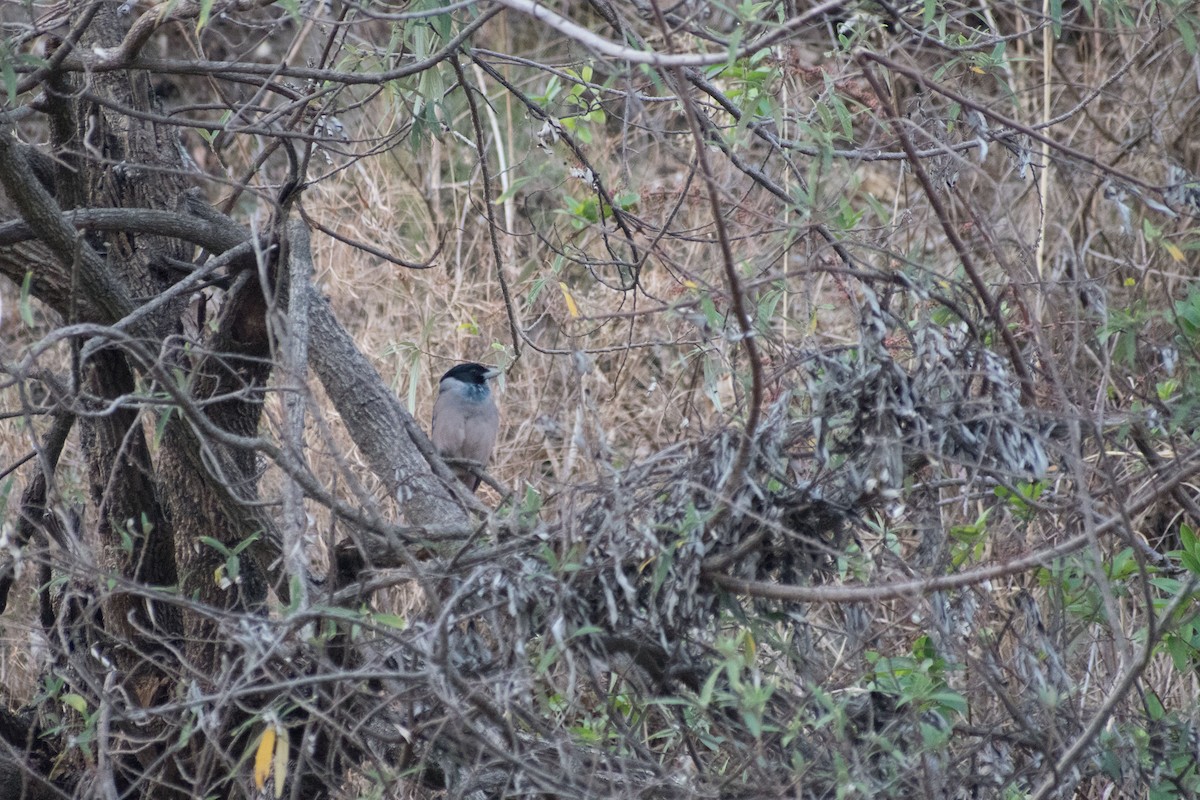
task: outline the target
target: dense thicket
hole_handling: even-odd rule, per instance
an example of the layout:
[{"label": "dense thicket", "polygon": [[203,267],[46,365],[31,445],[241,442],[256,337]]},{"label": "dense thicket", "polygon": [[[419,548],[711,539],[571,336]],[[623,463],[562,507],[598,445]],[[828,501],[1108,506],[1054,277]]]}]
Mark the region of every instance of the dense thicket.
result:
[{"label": "dense thicket", "polygon": [[[188,1],[1,5],[0,216],[0,456],[4,557],[0,574],[0,797],[359,797],[1191,797],[1200,791],[1196,693],[1200,342],[1194,221],[1200,210],[1196,10],[1190,3],[966,4],[474,1],[347,4]],[[504,431],[486,488],[471,497],[431,449],[423,428],[439,374],[460,359],[504,366]]]}]

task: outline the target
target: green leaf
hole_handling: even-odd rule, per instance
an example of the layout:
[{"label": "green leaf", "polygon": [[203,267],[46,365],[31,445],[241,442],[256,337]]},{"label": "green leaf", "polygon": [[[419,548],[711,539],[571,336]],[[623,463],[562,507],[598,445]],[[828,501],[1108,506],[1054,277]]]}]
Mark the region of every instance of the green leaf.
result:
[{"label": "green leaf", "polygon": [[198,34],[208,23],[213,5],[213,0],[200,0],[198,18],[197,16],[196,30]]},{"label": "green leaf", "polygon": [[494,205],[501,205],[514,196],[521,187],[533,179],[533,176],[522,176],[510,182],[509,186],[493,202]]},{"label": "green leaf", "polygon": [[760,330],[767,331],[774,319],[779,302],[783,299],[783,288],[778,286],[765,292],[758,300],[756,314],[756,321]]},{"label": "green leaf", "polygon": [[613,201],[617,207],[624,211],[629,211],[635,208],[640,201],[640,194],[628,191],[619,193],[613,197]]},{"label": "green leaf", "polygon": [[1197,538],[1194,529],[1189,525],[1185,523],[1180,523],[1180,537],[1182,545],[1185,550],[1194,552],[1196,550]]},{"label": "green leaf", "polygon": [[742,710],[742,716],[744,721],[751,734],[756,738],[760,738],[763,731],[761,714],[756,711],[750,710]]},{"label": "green leaf", "polygon": [[452,38],[453,30],[453,19],[451,14],[439,14],[430,19],[431,25],[442,41],[446,41]]},{"label": "green leaf", "polygon": [[171,416],[176,410],[174,407],[167,407],[159,413],[156,421],[154,435],[152,441],[154,448],[158,448],[161,444],[165,429],[170,420]]},{"label": "green leaf", "polygon": [[293,22],[299,23],[303,22],[300,12],[299,0],[279,0],[278,4],[292,17]]},{"label": "green leaf", "polygon": [[291,575],[288,580],[289,594],[290,602],[286,610],[288,615],[298,610],[303,588],[303,579],[298,575]]},{"label": "green leaf", "polygon": [[1165,715],[1165,710],[1157,695],[1152,692],[1148,692],[1145,697],[1145,701],[1149,718],[1153,721],[1160,721]]},{"label": "green leaf", "polygon": [[542,507],[542,499],[541,494],[531,485],[526,487],[526,492],[522,502],[521,513],[523,517],[530,519],[536,519]]},{"label": "green leaf", "polygon": [[24,324],[28,327],[33,327],[33,318],[31,302],[31,291],[33,275],[33,271],[27,271],[22,283],[19,304],[19,314]]},{"label": "green leaf", "polygon": [[88,704],[85,698],[78,694],[74,693],[67,693],[60,698],[63,703],[72,708],[81,714],[86,716],[88,709]]},{"label": "green leaf", "polygon": [[1177,671],[1181,672],[1185,672],[1189,670],[1191,657],[1195,650],[1179,637],[1173,634],[1168,634],[1164,639],[1167,650]]},{"label": "green leaf", "polygon": [[550,667],[558,661],[560,654],[557,645],[551,645],[542,655],[535,666],[535,674],[540,675],[546,674]]},{"label": "green leaf", "polygon": [[1061,37],[1062,26],[1063,6],[1062,0],[1050,0],[1049,6],[1053,35],[1056,40]]},{"label": "green leaf", "polygon": [[927,698],[942,707],[953,711],[961,715],[965,716],[968,710],[968,704],[965,698],[960,694],[948,689],[931,692]]},{"label": "green leaf", "polygon": [[246,537],[233,548],[232,553],[235,554],[239,554],[252,544],[258,541],[261,532],[255,532]]},{"label": "green leaf", "polygon": [[532,281],[527,297],[527,304],[532,305],[547,284],[548,278],[545,276],[539,276]]},{"label": "green leaf", "polygon": [[8,479],[0,486],[0,518],[5,518],[7,514],[9,498],[16,479],[14,475],[10,475]]},{"label": "green leaf", "polygon": [[374,620],[380,624],[399,630],[403,630],[407,628],[407,623],[405,619],[399,615],[383,613],[374,615]]},{"label": "green leaf", "polygon": [[123,524],[117,529],[120,539],[120,548],[126,555],[132,555],[134,548],[134,542],[130,533]]},{"label": "green leaf", "polygon": [[227,557],[231,554],[229,548],[219,540],[212,537],[201,535],[203,536],[198,537],[198,541],[216,550],[222,555]]},{"label": "green leaf", "polygon": [[1185,13],[1181,13],[1175,19],[1175,24],[1185,49],[1189,55],[1195,55],[1197,52],[1197,39],[1193,28]]},{"label": "green leaf", "polygon": [[705,682],[697,699],[698,705],[702,708],[707,708],[710,704],[712,700],[717,680],[721,672],[721,668],[717,667],[711,671],[709,676]]}]

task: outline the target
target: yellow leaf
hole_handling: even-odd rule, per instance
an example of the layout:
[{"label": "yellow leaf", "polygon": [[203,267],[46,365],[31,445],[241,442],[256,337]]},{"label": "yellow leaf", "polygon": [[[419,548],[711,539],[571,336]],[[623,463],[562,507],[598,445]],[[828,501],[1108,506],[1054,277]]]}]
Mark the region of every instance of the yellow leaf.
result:
[{"label": "yellow leaf", "polygon": [[1181,263],[1186,259],[1182,251],[1178,246],[1171,242],[1163,242],[1163,246],[1167,251],[1175,262]]},{"label": "yellow leaf", "polygon": [[278,737],[275,747],[273,768],[274,784],[274,795],[277,800],[282,797],[283,790],[287,775],[289,750],[289,734],[285,727],[277,727]]},{"label": "yellow leaf", "polygon": [[276,737],[274,725],[269,725],[264,731],[255,755],[254,782],[257,789],[262,790],[270,773],[272,759]]},{"label": "yellow leaf", "polygon": [[969,70],[977,74],[985,74],[985,71],[981,68],[977,66],[971,66]]},{"label": "yellow leaf", "polygon": [[559,285],[570,314],[573,317],[580,317],[579,312],[576,304],[565,282],[560,281]]}]

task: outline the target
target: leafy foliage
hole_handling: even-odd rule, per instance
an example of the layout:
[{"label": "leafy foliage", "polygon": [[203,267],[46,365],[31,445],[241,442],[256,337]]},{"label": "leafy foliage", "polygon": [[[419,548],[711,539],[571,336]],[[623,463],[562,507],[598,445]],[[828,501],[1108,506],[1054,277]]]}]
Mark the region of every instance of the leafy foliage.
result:
[{"label": "leafy foliage", "polygon": [[[217,4],[4,4],[0,149],[3,412],[18,423],[0,437],[4,706],[0,720],[0,796],[275,797],[1188,797],[1200,792],[1193,676],[1200,656],[1197,410],[1200,406],[1200,292],[1194,276],[1200,156],[1193,144],[1197,11],[1188,3],[975,4],[607,3]],[[503,365],[506,432],[481,504],[452,487],[417,432],[439,374],[457,359]]]}]

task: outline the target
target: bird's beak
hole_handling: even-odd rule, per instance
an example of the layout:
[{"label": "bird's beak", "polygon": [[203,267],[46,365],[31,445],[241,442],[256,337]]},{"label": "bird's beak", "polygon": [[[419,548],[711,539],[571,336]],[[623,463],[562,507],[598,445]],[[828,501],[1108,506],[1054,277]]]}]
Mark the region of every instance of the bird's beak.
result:
[{"label": "bird's beak", "polygon": [[484,375],[485,380],[490,380],[499,376],[503,373],[503,370],[496,368],[492,368],[487,371]]}]

